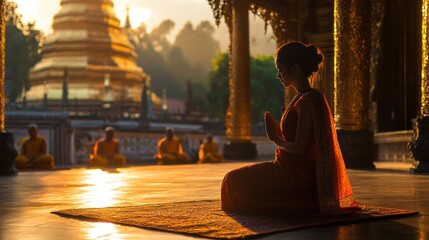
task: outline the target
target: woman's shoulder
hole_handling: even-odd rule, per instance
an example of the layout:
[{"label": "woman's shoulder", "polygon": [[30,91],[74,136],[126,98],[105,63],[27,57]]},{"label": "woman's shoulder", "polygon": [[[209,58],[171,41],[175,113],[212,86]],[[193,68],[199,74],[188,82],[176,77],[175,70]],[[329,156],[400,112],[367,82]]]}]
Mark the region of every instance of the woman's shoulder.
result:
[{"label": "woman's shoulder", "polygon": [[316,89],[311,89],[311,90],[302,95],[295,103],[294,106],[296,110],[301,104],[305,102],[309,102],[310,104],[311,105],[317,107],[321,106],[325,100],[323,93]]},{"label": "woman's shoulder", "polygon": [[324,94],[317,89],[312,89],[306,93],[300,98],[299,102],[303,100],[307,100],[313,103],[316,103],[325,101],[325,97]]}]

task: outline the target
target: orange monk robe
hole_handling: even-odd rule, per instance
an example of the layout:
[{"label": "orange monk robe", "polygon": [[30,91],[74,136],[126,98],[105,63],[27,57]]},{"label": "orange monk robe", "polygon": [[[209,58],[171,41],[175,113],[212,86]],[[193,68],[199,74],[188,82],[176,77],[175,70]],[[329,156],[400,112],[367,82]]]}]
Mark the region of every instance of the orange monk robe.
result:
[{"label": "orange monk robe", "polygon": [[158,152],[155,156],[159,164],[174,164],[187,163],[189,158],[188,154],[183,152],[182,145],[179,139],[175,137],[174,137],[170,140],[169,140],[165,137],[158,142]]},{"label": "orange monk robe", "polygon": [[126,159],[124,155],[119,154],[119,141],[116,139],[111,140],[113,141],[107,142],[104,138],[102,139],[97,141],[94,146],[94,153],[91,157],[89,163],[90,166],[96,166],[119,165],[123,165],[126,163]]},{"label": "orange monk robe", "polygon": [[16,166],[18,169],[29,168],[48,168],[52,169],[55,165],[53,156],[46,153],[47,146],[45,138],[38,135],[34,140],[29,137],[24,138],[21,142],[20,147],[20,154],[16,158]]},{"label": "orange monk robe", "polygon": [[223,162],[223,158],[222,153],[221,154],[218,150],[218,146],[217,142],[212,142],[205,142],[201,144],[199,152],[199,163],[214,163]]}]

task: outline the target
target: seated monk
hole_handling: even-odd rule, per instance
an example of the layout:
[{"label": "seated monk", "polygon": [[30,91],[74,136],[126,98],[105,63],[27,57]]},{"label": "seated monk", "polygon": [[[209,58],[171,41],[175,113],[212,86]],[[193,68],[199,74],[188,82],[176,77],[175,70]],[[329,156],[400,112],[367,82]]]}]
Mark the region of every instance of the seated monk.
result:
[{"label": "seated monk", "polygon": [[91,167],[116,166],[123,165],[127,162],[125,156],[119,154],[119,141],[116,139],[114,139],[114,128],[108,126],[105,130],[105,137],[97,141],[94,146],[93,155],[91,155],[88,165]]},{"label": "seated monk", "polygon": [[162,138],[158,143],[158,152],[155,156],[156,161],[157,159],[158,164],[178,164],[187,163],[188,161],[188,154],[184,153],[182,147],[181,141],[177,138],[173,136],[174,134],[172,129],[167,127],[166,132],[166,137]]},{"label": "seated monk", "polygon": [[201,144],[199,152],[199,163],[215,163],[224,162],[222,154],[218,150],[218,143],[213,141],[213,136],[209,134],[207,137],[205,142]]},{"label": "seated monk", "polygon": [[53,169],[55,165],[53,156],[47,154],[47,146],[45,138],[41,136],[38,136],[38,128],[36,124],[29,124],[28,130],[29,136],[23,139],[20,144],[20,150],[19,154],[16,158],[16,168],[21,169],[38,168],[49,169]]}]

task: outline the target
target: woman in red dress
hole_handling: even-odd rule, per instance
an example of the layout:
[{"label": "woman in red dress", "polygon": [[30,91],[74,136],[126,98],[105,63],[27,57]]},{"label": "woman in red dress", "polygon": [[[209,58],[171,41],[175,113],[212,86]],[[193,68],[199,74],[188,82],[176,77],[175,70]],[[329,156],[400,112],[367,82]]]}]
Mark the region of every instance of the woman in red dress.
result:
[{"label": "woman in red dress", "polygon": [[290,42],[280,47],[276,53],[276,63],[279,79],[285,87],[293,87],[297,93],[283,114],[280,123],[274,119],[270,112],[266,112],[264,117],[267,137],[277,147],[274,161],[260,163],[233,170],[225,176],[222,184],[221,197],[223,210],[247,213],[287,212],[294,213],[340,213],[356,205],[345,168],[344,162],[338,142],[335,127],[329,106],[323,94],[310,86],[310,80],[319,70],[323,57],[319,50],[313,45],[305,45],[299,42]]}]

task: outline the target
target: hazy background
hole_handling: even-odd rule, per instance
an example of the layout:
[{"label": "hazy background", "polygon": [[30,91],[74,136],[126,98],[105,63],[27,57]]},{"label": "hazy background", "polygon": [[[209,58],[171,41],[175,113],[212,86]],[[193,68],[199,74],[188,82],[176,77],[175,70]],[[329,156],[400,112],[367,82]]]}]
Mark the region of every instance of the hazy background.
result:
[{"label": "hazy background", "polygon": [[[170,19],[175,22],[175,26],[168,38],[172,42],[187,21],[190,21],[194,26],[204,20],[208,20],[215,25],[212,11],[207,0],[130,0],[126,1],[122,0],[113,0],[117,17],[120,19],[122,26],[125,21],[127,4],[130,6],[130,18],[133,29],[138,27],[142,21],[145,23],[148,31],[160,24],[163,20]],[[17,10],[22,16],[24,23],[31,21],[36,21],[35,27],[43,31],[45,35],[52,32],[51,24],[53,16],[59,11],[60,5],[60,0],[14,0],[19,5]],[[272,40],[272,32],[270,27],[265,35],[265,23],[259,18],[250,13],[249,16],[250,19],[251,49],[252,54],[272,54],[275,49],[275,41]],[[215,38],[219,41],[221,51],[226,51],[229,41],[226,25],[223,22],[216,30],[214,34]]]},{"label": "hazy background", "polygon": [[[127,8],[129,4],[132,29],[126,33],[136,52],[136,62],[150,77],[150,88],[158,97],[166,93],[167,98],[188,105],[187,109],[207,114],[213,119],[223,121],[229,100],[229,63],[227,51],[229,44],[229,34],[225,23],[216,26],[212,11],[207,0],[114,0],[115,12],[123,27],[126,18]],[[37,64],[43,57],[41,49],[43,45],[43,37],[53,32],[51,27],[54,14],[59,13],[61,0],[12,0],[8,2],[6,37],[6,93],[8,105],[12,106],[22,98],[23,93],[31,89],[29,70]],[[252,122],[263,127],[262,120],[264,111],[271,111],[276,117],[280,117],[283,101],[283,88],[276,78],[277,72],[273,57],[276,46],[270,26],[265,34],[265,24],[260,18],[249,13],[250,25],[250,43],[251,57],[250,62],[252,101]],[[169,105],[169,111],[175,112],[175,108]]]}]

